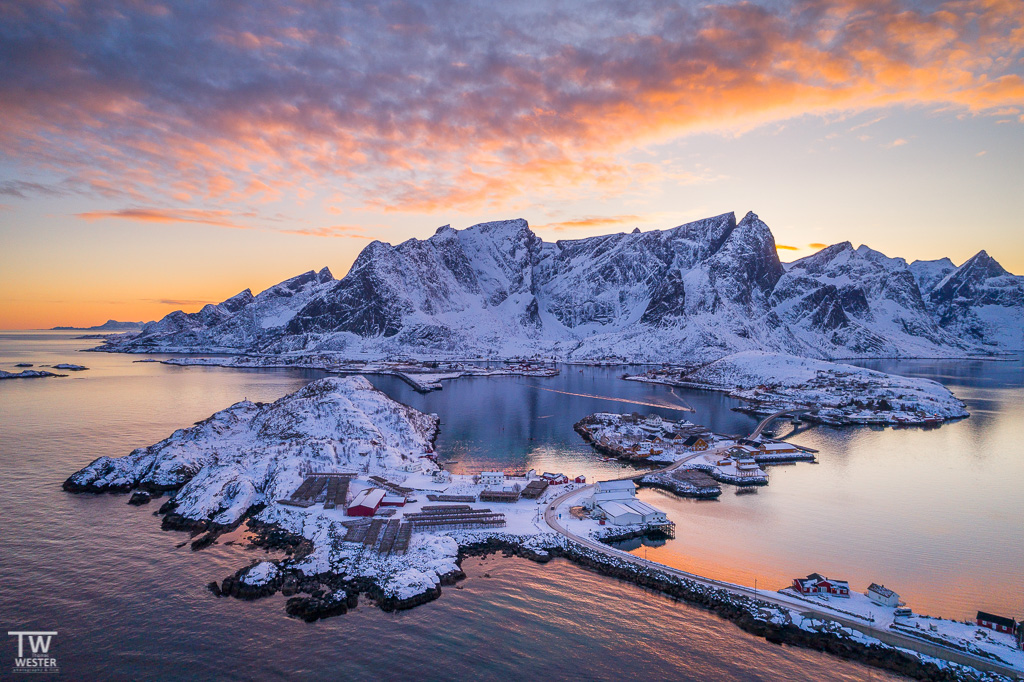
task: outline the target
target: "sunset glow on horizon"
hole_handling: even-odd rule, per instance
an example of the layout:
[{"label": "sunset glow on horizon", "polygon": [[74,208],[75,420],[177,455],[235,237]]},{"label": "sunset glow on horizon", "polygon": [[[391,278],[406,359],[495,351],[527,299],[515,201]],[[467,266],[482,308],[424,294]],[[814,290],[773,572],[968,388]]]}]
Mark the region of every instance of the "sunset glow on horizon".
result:
[{"label": "sunset glow on horizon", "polygon": [[1024,273],[1024,4],[1015,0],[750,2],[714,2],[701,6],[607,0],[577,5],[390,2],[363,6],[281,0],[263,4],[0,1],[0,243],[2,247],[0,330],[98,324],[108,319],[149,321],[180,308],[189,312],[250,287],[255,292],[302,272],[327,266],[340,278],[369,240],[427,239],[441,224],[461,228],[483,221],[521,217],[546,241],[674,226],[720,213],[754,211],[772,228],[783,262],[844,240],[911,260],[949,257],[958,265],[983,248],[1011,272]]}]

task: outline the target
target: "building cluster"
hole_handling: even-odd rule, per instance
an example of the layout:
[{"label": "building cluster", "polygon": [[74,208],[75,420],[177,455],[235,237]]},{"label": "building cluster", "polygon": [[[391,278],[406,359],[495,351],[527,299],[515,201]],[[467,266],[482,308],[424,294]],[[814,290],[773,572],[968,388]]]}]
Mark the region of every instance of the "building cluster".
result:
[{"label": "building cluster", "polygon": [[654,413],[643,418],[640,414],[622,415],[598,413],[577,424],[576,429],[597,447],[617,456],[633,459],[644,459],[668,452],[679,454],[706,451],[714,440],[714,436],[706,429],[686,421],[678,422],[663,419]]}]

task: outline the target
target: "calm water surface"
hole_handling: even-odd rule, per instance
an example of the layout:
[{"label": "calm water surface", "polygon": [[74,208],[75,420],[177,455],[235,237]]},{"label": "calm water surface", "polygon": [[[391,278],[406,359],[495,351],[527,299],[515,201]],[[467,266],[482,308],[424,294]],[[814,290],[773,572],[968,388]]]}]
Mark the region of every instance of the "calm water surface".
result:
[{"label": "calm water surface", "polygon": [[[545,566],[507,559],[467,560],[465,589],[447,589],[440,600],[408,612],[388,615],[366,604],[345,616],[310,625],[285,618],[280,597],[253,602],[213,598],[203,586],[249,562],[256,552],[228,545],[196,553],[177,546],[185,536],[161,531],[153,507],[130,508],[123,496],[75,496],[60,491],[63,478],[100,455],[125,455],[242,398],[268,401],[292,391],[321,374],[294,370],[246,371],[134,363],[135,356],[77,353],[92,344],[61,333],[0,333],[0,370],[19,362],[85,364],[92,369],[64,378],[0,382],[0,620],[7,629],[56,629],[55,653],[70,678],[279,678],[295,675],[368,679],[382,676],[420,679],[536,677],[615,679],[639,674],[656,679],[887,679],[877,671],[810,652],[773,646],[699,610],[557,561]],[[729,487],[720,502],[696,503],[644,492],[678,523],[677,538],[658,547],[638,547],[648,556],[720,577],[780,588],[793,574],[828,570],[859,584],[878,579],[897,588],[917,609],[960,617],[980,606],[1021,616],[1023,588],[1017,570],[1024,558],[1020,487],[1023,448],[1016,441],[1022,415],[1022,367],[1019,363],[907,364],[887,368],[939,377],[967,401],[973,418],[930,431],[811,430],[795,438],[822,451],[821,464],[773,468],[771,485],[756,495],[735,496]],[[570,429],[573,422],[595,410],[656,412],[678,418],[680,405],[697,410],[690,418],[724,432],[744,432],[754,420],[728,410],[736,403],[717,394],[681,391],[620,381],[622,369],[565,368],[556,379],[462,379],[445,383],[445,390],[423,396],[387,376],[370,379],[397,399],[442,417],[438,450],[456,472],[495,467],[566,471],[598,477],[622,473],[624,465],[602,462]],[[7,675],[11,646],[0,657],[0,674]]]}]

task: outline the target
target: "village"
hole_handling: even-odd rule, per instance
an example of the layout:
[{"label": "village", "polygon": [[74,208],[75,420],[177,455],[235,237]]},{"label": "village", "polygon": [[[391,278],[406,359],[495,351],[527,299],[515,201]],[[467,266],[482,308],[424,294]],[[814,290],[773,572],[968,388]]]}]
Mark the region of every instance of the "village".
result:
[{"label": "village", "polygon": [[[321,513],[347,530],[341,541],[358,543],[382,555],[405,553],[414,533],[455,530],[504,529],[508,532],[530,534],[547,530],[542,518],[545,505],[558,496],[587,486],[586,478],[581,475],[570,477],[562,473],[538,473],[532,470],[521,474],[507,474],[502,471],[484,471],[474,475],[452,474],[445,470],[410,465],[407,471],[391,474],[388,479],[351,472],[311,472],[288,498],[277,500],[278,504],[305,509],[322,504]],[[590,531],[603,538],[654,532],[672,533],[672,526],[664,513],[636,498],[636,486],[631,479],[598,483],[583,503],[565,512],[567,517],[588,522]]]},{"label": "village", "polygon": [[721,489],[716,483],[728,483],[742,488],[767,485],[768,475],[764,468],[769,465],[816,461],[813,449],[766,437],[759,433],[748,439],[717,434],[688,421],[671,421],[655,415],[595,413],[575,424],[574,429],[599,452],[611,457],[634,463],[662,466],[675,465],[637,478],[641,484],[665,489],[685,497],[709,498],[721,495]]}]

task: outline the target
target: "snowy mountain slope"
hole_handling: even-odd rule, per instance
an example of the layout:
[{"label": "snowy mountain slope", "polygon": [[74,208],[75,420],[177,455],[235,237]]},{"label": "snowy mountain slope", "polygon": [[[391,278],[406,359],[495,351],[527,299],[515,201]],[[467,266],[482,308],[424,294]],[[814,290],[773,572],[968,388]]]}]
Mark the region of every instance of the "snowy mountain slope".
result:
[{"label": "snowy mountain slope", "polygon": [[953,334],[999,350],[1024,350],[1024,277],[1011,274],[983,250],[937,282],[927,295],[928,303],[941,326]]},{"label": "snowy mountain slope", "polygon": [[[1022,332],[1019,278],[980,262],[957,269],[948,260],[913,264],[844,241],[785,267],[779,262],[771,229],[752,212],[739,221],[731,212],[669,229],[545,243],[521,220],[497,221],[457,231],[445,225],[427,240],[412,239],[394,246],[376,240],[363,250],[344,279],[334,281],[327,270],[307,273],[253,297],[249,291],[193,314],[175,312],[136,335],[109,341],[103,350],[138,352],[157,350],[208,351],[224,350],[267,354],[325,352],[351,357],[503,357],[540,354],[572,359],[617,356],[636,361],[708,361],[738,351],[760,349],[822,358],[963,356],[982,348],[1009,348]],[[924,297],[921,285],[933,285]]]},{"label": "snowy mountain slope", "polygon": [[[848,241],[829,247],[791,264],[774,292],[774,303],[777,311],[794,327],[823,336],[836,347],[848,349],[857,355],[934,355],[937,348],[969,351],[971,346],[940,328],[926,306],[913,273],[904,259],[888,257],[863,245],[855,250]],[[826,349],[825,356],[835,356]]]},{"label": "snowy mountain slope", "polygon": [[919,260],[915,261],[908,266],[916,281],[920,292],[925,296],[942,280],[958,268],[948,257],[936,260],[928,261]]},{"label": "snowy mountain slope", "polygon": [[208,304],[196,313],[188,314],[178,310],[158,321],[145,325],[137,335],[127,335],[122,339],[127,347],[151,350],[169,348],[188,350],[245,350],[268,337],[292,319],[296,312],[322,293],[335,281],[327,267],[318,272],[310,271],[284,281],[253,297],[249,288],[219,304]]},{"label": "snowy mountain slope", "polygon": [[311,471],[355,470],[381,474],[412,462],[431,448],[439,420],[390,399],[362,377],[320,379],[268,405],[241,401],[191,427],[178,430],[164,440],[120,458],[101,457],[66,480],[65,489],[76,491],[124,491],[137,487],[154,490],[181,489],[175,496],[177,512],[192,520],[210,519],[223,525],[234,523],[252,506],[288,497]]}]

